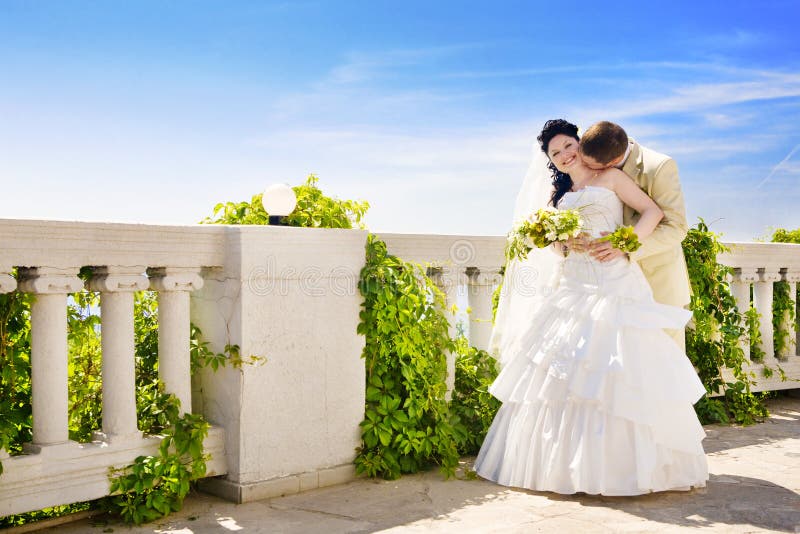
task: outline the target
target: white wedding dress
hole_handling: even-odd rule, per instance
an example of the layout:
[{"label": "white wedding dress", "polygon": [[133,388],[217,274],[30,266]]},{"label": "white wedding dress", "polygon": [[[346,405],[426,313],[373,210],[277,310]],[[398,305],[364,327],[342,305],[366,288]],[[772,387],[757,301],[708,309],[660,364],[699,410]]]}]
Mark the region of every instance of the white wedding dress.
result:
[{"label": "white wedding dress", "polygon": [[[701,442],[705,435],[692,406],[706,392],[687,357],[662,328],[683,328],[691,315],[687,310],[654,302],[650,288],[638,265],[622,258],[603,264],[574,251],[562,263],[558,286],[533,316],[489,391],[502,402],[477,458],[475,469],[480,476],[503,485],[568,494],[579,492],[608,495],[634,495],[657,491],[704,486],[708,476],[707,462]],[[622,225],[622,203],[612,190],[591,185],[579,191],[566,193],[558,207],[579,210],[594,237]]]}]

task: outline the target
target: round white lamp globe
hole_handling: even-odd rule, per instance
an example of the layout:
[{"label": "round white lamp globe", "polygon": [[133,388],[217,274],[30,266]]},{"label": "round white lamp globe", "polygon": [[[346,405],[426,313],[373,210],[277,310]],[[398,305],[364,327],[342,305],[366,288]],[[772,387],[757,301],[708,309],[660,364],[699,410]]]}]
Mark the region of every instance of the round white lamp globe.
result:
[{"label": "round white lamp globe", "polygon": [[295,193],[291,187],[287,184],[274,184],[265,189],[262,196],[262,204],[266,212],[271,216],[284,216],[288,215],[294,210],[297,201]]}]

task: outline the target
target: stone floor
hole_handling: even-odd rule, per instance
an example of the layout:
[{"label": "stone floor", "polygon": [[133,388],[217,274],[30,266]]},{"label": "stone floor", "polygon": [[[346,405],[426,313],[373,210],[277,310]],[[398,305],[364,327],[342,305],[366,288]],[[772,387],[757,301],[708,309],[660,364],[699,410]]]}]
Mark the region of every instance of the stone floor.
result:
[{"label": "stone floor", "polygon": [[405,477],[397,481],[358,480],[351,483],[264,501],[235,505],[204,494],[191,495],[181,512],[150,525],[133,528],[96,517],[46,530],[65,534],[119,532],[126,533],[256,533],[433,532],[484,533],[495,532],[612,533],[701,531],[727,533],[762,532],[800,532],[800,398],[782,397],[769,402],[772,415],[765,423],[748,427],[707,426],[706,447],[711,475],[707,488],[683,492],[672,492],[636,497],[565,496],[510,489],[481,480],[445,480],[435,472]]}]

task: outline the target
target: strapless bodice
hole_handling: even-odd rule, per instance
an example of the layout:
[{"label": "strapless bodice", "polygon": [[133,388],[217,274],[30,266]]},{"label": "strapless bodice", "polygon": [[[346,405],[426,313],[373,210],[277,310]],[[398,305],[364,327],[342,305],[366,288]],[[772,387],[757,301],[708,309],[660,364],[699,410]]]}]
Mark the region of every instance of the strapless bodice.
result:
[{"label": "strapless bodice", "polygon": [[623,204],[615,192],[607,188],[599,186],[587,186],[578,191],[568,192],[563,196],[558,205],[558,209],[574,209],[578,211],[585,223],[585,231],[593,237],[599,237],[602,232],[612,232],[623,223]]}]

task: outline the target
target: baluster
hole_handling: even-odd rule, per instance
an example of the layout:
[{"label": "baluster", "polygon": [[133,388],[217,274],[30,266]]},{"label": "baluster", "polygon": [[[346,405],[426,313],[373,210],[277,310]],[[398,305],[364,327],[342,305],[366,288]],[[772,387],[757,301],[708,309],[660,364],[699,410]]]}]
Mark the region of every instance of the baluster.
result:
[{"label": "baluster", "polygon": [[[736,302],[737,307],[741,314],[747,313],[751,306],[750,294],[751,288],[751,284],[758,281],[759,277],[756,269],[738,268],[734,269],[733,278],[731,285],[731,290]],[[744,336],[740,339],[739,344],[743,351],[746,359],[750,362],[750,338],[746,320],[743,320],[745,331]]]},{"label": "baluster", "polygon": [[134,303],[134,292],[147,289],[149,284],[143,265],[131,267],[96,267],[88,284],[90,290],[100,292],[101,322],[102,380],[102,433],[97,433],[98,438],[109,442],[134,440],[141,437],[137,422],[135,374]]},{"label": "baluster", "polygon": [[492,328],[492,296],[495,286],[499,281],[499,271],[486,268],[469,267],[466,271],[468,277],[467,286],[468,303],[471,309],[469,337],[471,345],[487,351]]},{"label": "baluster", "polygon": [[[788,333],[787,338],[787,343],[781,354],[777,355],[780,360],[786,360],[793,356],[797,355],[797,331],[795,327],[795,321],[791,319],[789,311],[782,319],[782,328]],[[796,297],[797,283],[800,279],[800,271],[792,270],[787,270],[782,273],[782,279],[788,283],[790,299],[792,303],[792,308],[797,312],[797,301]]]},{"label": "baluster", "polygon": [[158,290],[159,330],[158,334],[159,354],[159,377],[164,384],[167,392],[171,393],[177,397],[181,406],[181,413],[188,413],[192,411],[191,396],[190,333],[190,292],[202,288],[203,282],[199,268],[155,268],[148,270],[152,289]]},{"label": "baluster", "polygon": [[[448,320],[448,335],[454,340],[457,334],[456,322],[456,318],[449,308],[457,303],[458,283],[458,279],[453,272],[442,267],[428,267],[427,274],[436,285],[445,294],[445,303],[443,311]],[[455,352],[448,351],[446,355],[447,374],[446,377],[446,399],[450,400],[455,384],[455,364],[457,356]]]},{"label": "baluster", "polygon": [[19,268],[19,290],[36,295],[31,307],[31,363],[33,438],[32,444],[27,444],[26,449],[30,452],[42,452],[44,446],[69,443],[68,422],[68,375],[67,294],[83,290],[83,282],[77,277],[78,269],[34,268]]},{"label": "baluster", "polygon": [[778,268],[765,268],[758,271],[759,280],[754,285],[754,304],[756,309],[760,315],[760,330],[762,341],[762,349],[765,354],[765,363],[774,364],[776,360],[774,353],[774,335],[772,319],[773,313],[772,309],[773,301],[773,283],[780,280],[781,275]]}]

